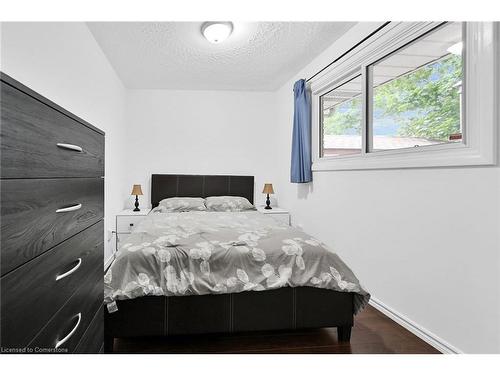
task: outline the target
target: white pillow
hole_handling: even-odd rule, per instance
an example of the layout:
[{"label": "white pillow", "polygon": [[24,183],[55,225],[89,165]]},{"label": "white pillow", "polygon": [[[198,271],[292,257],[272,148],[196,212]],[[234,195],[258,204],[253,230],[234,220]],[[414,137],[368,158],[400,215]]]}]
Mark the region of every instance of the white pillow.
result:
[{"label": "white pillow", "polygon": [[210,197],[206,197],[205,204],[209,211],[238,212],[248,210],[254,210],[255,208],[247,199],[243,197],[231,196],[214,196]]},{"label": "white pillow", "polygon": [[205,201],[203,198],[181,197],[170,198],[164,199],[159,202],[159,207],[161,207],[163,212],[176,212],[199,211],[206,211]]}]

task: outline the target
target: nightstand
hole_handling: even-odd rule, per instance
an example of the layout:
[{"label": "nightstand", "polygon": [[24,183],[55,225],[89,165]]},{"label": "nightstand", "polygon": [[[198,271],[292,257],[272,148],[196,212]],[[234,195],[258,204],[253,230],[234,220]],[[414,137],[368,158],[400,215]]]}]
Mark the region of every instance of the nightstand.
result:
[{"label": "nightstand", "polygon": [[289,211],[282,208],[276,207],[272,207],[272,209],[267,209],[263,208],[266,206],[256,206],[257,210],[262,213],[268,215],[274,219],[280,222],[285,223],[290,226],[290,215]]},{"label": "nightstand", "polygon": [[116,250],[120,242],[124,241],[141,220],[150,212],[150,208],[144,208],[139,211],[134,211],[131,209],[127,209],[120,212],[116,215]]}]

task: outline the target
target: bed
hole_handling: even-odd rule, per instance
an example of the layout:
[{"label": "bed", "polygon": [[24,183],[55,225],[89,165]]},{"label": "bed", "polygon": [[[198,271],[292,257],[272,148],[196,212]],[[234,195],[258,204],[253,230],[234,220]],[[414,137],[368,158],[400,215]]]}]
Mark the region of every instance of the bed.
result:
[{"label": "bed", "polygon": [[[308,328],[337,327],[338,340],[349,342],[354,314],[367,304],[369,296],[346,265],[335,254],[307,235],[283,224],[271,223],[264,220],[274,220],[256,212],[232,213],[199,213],[149,214],[132,235],[130,242],[120,249],[117,258],[105,277],[105,332],[105,352],[112,353],[114,338],[243,332],[250,331],[287,330]],[[191,197],[228,196],[243,197],[253,204],[254,192],[254,176],[153,174],[151,181],[151,204],[154,209],[162,199],[176,197]],[[210,241],[182,246],[176,243],[169,243],[162,251],[169,259],[157,260],[161,250],[148,247],[151,242],[160,243],[166,236],[159,238],[154,229],[172,230],[171,221],[176,223],[175,228],[195,227],[189,231]],[[215,270],[222,269],[229,256],[236,257],[235,263],[243,262],[259,265],[255,273],[243,272],[244,266],[234,267],[235,275],[215,284]],[[230,237],[232,232],[245,234],[250,231],[263,237],[259,249],[232,242],[222,242],[223,234]],[[217,248],[210,259],[213,271],[204,269],[203,247],[191,254],[193,246],[208,244]],[[188,261],[198,267],[190,272],[179,270],[178,278],[173,256],[193,258]],[[161,277],[162,284],[150,281],[156,267],[173,270],[174,276]],[[289,268],[281,266],[274,271],[271,260],[273,254],[291,262]],[[333,267],[315,277],[306,264],[322,268],[329,261]],[[250,244],[255,238],[246,238],[244,245]],[[305,252],[295,241],[303,241]],[[299,256],[292,251],[300,247]],[[130,282],[130,275],[139,281]]]}]

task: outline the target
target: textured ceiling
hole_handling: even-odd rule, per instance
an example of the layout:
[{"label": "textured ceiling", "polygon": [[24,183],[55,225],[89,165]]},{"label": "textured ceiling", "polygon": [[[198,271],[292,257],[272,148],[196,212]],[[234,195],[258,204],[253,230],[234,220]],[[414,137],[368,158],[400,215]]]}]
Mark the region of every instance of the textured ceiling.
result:
[{"label": "textured ceiling", "polygon": [[200,34],[201,22],[92,22],[87,25],[123,82],[128,88],[220,90],[275,90],[355,24],[345,22],[269,22],[235,23],[232,35],[221,44],[211,44]]}]

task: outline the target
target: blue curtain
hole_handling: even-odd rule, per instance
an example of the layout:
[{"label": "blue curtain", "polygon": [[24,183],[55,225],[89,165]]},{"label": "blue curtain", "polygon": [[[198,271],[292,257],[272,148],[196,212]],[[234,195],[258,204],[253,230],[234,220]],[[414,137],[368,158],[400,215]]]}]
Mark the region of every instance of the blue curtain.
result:
[{"label": "blue curtain", "polygon": [[306,183],[312,181],[311,158],[311,100],[310,93],[307,91],[305,79],[301,79],[294,84],[294,116],[292,142],[291,165],[291,183]]}]

